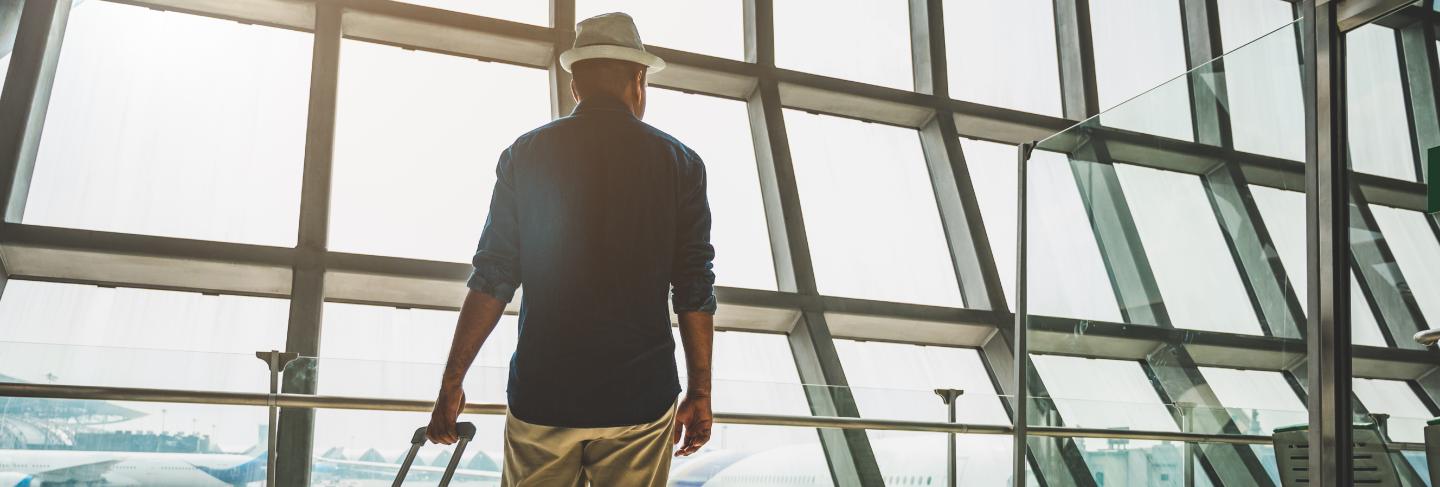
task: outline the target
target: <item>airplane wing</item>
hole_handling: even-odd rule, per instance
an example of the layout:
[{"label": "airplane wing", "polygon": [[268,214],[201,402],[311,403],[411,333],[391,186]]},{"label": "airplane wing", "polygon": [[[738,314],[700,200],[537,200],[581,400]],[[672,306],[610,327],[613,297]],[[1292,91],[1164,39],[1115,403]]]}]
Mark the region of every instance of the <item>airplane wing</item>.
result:
[{"label": "airplane wing", "polygon": [[35,479],[40,480],[42,484],[55,483],[65,483],[69,482],[80,483],[103,482],[104,477],[115,464],[120,463],[120,460],[105,460],[56,468],[31,474]]},{"label": "airplane wing", "polygon": [[[339,467],[353,468],[359,470],[387,473],[391,475],[398,473],[399,465],[389,463],[335,459],[331,458],[315,457],[314,462],[324,463]],[[456,469],[453,479],[458,480],[500,480],[499,472],[485,470],[463,469]],[[442,474],[445,470],[443,467],[412,465],[410,472]]]}]

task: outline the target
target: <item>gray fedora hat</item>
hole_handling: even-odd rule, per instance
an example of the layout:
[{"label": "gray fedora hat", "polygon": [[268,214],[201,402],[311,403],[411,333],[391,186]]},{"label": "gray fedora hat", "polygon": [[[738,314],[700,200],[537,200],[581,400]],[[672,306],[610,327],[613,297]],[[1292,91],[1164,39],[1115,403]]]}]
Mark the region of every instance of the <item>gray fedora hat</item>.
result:
[{"label": "gray fedora hat", "polygon": [[645,65],[648,73],[656,73],[667,65],[662,59],[646,51],[633,20],[628,14],[616,12],[598,15],[581,21],[577,24],[576,38],[573,48],[562,53],[559,58],[562,67],[567,71],[571,71],[572,64],[579,61],[598,58],[622,60]]}]

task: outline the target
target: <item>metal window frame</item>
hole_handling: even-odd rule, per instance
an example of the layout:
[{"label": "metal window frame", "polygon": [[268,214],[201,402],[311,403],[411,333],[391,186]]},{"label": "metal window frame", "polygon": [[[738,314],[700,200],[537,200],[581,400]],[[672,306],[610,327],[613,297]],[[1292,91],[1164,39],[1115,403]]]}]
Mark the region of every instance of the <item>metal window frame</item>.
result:
[{"label": "metal window frame", "polygon": [[[793,181],[764,188],[780,291],[721,288],[716,291],[725,308],[718,325],[723,329],[788,333],[807,382],[844,384],[843,366],[835,356],[830,336],[980,348],[999,391],[1014,383],[1011,321],[958,137],[1018,144],[1056,132],[1097,111],[1087,0],[1054,0],[1065,119],[949,99],[941,0],[911,0],[912,52],[917,91],[898,90],[774,67],[773,0],[745,0],[745,60],[727,59],[652,46],[672,67],[651,79],[656,86],[747,101],[757,153],[789,160],[780,108],[791,108],[913,128],[920,134],[957,278],[970,309],[916,305],[824,296],[815,289]],[[333,133],[335,72],[313,69],[298,246],[287,248],[38,226],[20,222],[69,7],[69,2],[25,2],[8,81],[0,98],[0,198],[5,218],[0,223],[0,293],[8,278],[288,298],[292,305],[287,349],[318,352],[320,313],[326,301],[441,309],[458,309],[468,264],[330,252],[324,245],[328,199],[329,133]],[[132,5],[316,33],[315,67],[335,62],[341,37],[549,70],[552,114],[569,112],[568,76],[554,60],[573,40],[574,0],[551,1],[551,28],[453,12],[388,0],[245,0],[108,0]],[[1252,184],[1283,188],[1300,187],[1311,164],[1239,152],[1229,148],[1116,131],[1100,131],[1111,158],[1211,178],[1221,166],[1236,189]],[[1284,332],[1261,338],[1088,321],[1091,357],[1146,360],[1143,351],[1182,343],[1196,366],[1259,362],[1277,364],[1303,343]],[[1428,351],[1354,346],[1354,371],[1357,376],[1406,380],[1422,385],[1440,382]],[[1409,50],[1405,53],[1412,115],[1427,103],[1421,92],[1435,89],[1434,13],[1409,9],[1378,21],[1387,25],[1418,17],[1426,60],[1422,69]],[[1424,205],[1422,184],[1355,173],[1355,193],[1375,204],[1418,210]],[[1058,351],[1054,339],[1083,320],[1032,316],[1032,352]],[[829,451],[857,462],[854,479],[874,479],[863,438],[824,439]],[[1284,277],[1269,257],[1270,270],[1239,261],[1252,295]],[[1258,232],[1226,231],[1229,245],[1264,245],[1267,239],[1250,203],[1244,216]],[[1071,460],[1063,473],[1080,483],[1090,477]],[[309,455],[306,442],[280,447],[292,456]],[[1186,45],[1203,41],[1197,28]],[[313,382],[286,390],[313,390]],[[292,432],[310,423],[301,416]],[[1311,110],[1322,100],[1306,96]],[[1248,201],[1243,192],[1223,196]],[[309,476],[295,469],[289,479]]]}]

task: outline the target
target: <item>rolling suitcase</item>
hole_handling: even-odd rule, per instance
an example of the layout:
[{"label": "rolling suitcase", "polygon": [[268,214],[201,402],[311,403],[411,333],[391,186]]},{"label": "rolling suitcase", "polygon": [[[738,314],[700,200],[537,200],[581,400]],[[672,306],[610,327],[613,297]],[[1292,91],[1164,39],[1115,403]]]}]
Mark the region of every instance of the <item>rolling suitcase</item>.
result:
[{"label": "rolling suitcase", "polygon": [[[451,481],[458,466],[467,445],[475,436],[476,429],[473,423],[463,422],[455,424],[459,439],[454,452],[444,472],[439,485],[441,487],[447,487]],[[420,449],[427,442],[425,426],[416,430],[412,436],[411,445],[391,487],[401,487]]]}]

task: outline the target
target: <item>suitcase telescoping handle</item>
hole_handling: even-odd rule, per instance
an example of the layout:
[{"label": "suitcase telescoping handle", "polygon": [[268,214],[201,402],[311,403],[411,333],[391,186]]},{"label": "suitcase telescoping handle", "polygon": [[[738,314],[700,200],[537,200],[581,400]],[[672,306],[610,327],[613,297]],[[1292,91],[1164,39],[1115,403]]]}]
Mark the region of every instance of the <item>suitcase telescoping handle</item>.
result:
[{"label": "suitcase telescoping handle", "polygon": [[[456,423],[456,428],[459,438],[456,448],[445,470],[439,485],[441,487],[448,486],[458,466],[467,444],[474,438],[476,431],[474,424],[469,422]],[[416,430],[411,439],[411,445],[391,487],[400,487],[404,481],[412,464],[416,457],[420,448],[426,443],[426,427],[421,427]]]}]

